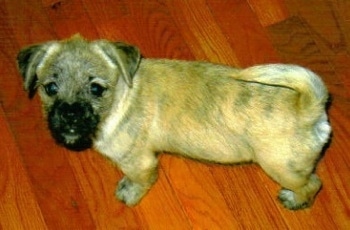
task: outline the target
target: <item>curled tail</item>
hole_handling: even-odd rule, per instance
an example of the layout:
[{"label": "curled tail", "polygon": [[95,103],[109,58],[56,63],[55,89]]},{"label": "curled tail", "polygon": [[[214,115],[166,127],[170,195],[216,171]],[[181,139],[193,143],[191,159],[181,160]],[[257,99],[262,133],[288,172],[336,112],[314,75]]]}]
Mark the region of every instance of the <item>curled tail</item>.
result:
[{"label": "curled tail", "polygon": [[259,83],[274,86],[279,86],[283,87],[290,88],[300,93],[301,99],[302,104],[306,106],[311,106],[315,104],[325,104],[328,98],[328,93],[326,88],[319,76],[318,76],[310,70],[299,66],[294,65],[278,64],[270,64],[268,65],[263,65],[255,66],[242,70],[237,77],[237,79]]},{"label": "curled tail", "polygon": [[264,84],[272,86],[289,88],[294,90],[300,94],[299,101],[299,108],[300,120],[303,125],[308,125],[314,127],[314,129],[321,142],[326,142],[331,131],[325,110],[325,106],[329,96],[326,88],[319,76],[318,76],[310,70],[296,65],[274,64],[267,65],[254,66],[243,70],[234,78],[244,81]]}]

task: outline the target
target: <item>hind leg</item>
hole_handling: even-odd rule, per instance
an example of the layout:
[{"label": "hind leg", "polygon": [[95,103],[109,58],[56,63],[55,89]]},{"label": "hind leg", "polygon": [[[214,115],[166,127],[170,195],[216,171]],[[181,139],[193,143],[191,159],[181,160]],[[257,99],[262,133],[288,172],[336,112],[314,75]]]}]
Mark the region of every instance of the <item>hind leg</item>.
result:
[{"label": "hind leg", "polygon": [[322,147],[329,139],[331,131],[331,127],[328,121],[327,114],[323,113],[313,127],[313,132],[306,132],[303,139],[305,142],[305,146],[309,146],[303,148],[294,146],[293,153],[298,152],[303,154],[294,155],[296,159],[289,159],[287,166],[288,171],[284,172],[281,177],[280,184],[284,187],[279,194],[279,198],[285,207],[295,210],[310,206],[322,185],[321,181],[316,174],[312,173],[315,168],[315,163],[320,154]]},{"label": "hind leg", "polygon": [[284,188],[280,190],[278,198],[286,208],[293,210],[295,210],[305,208],[311,206],[316,195],[320,189],[322,184],[320,180],[316,174],[311,174],[309,178],[305,184],[301,186],[297,187]]},{"label": "hind leg", "polygon": [[320,180],[316,174],[312,173],[314,166],[308,167],[302,170],[293,169],[289,163],[274,162],[273,164],[261,164],[261,166],[267,174],[280,184],[282,188],[279,193],[278,197],[281,202],[285,207],[289,209],[294,210],[300,209],[308,207],[312,204],[314,199],[316,195],[320,189],[322,184]]},{"label": "hind leg", "polygon": [[[317,175],[313,172],[315,168],[316,160],[319,156],[322,148],[329,138],[331,132],[331,128],[327,119],[326,113],[324,113],[314,127],[314,131],[310,142],[305,142],[306,147],[303,148],[294,146],[293,151],[294,153],[299,152],[299,154],[287,156],[295,156],[288,159],[285,170],[281,171],[282,173],[279,177],[279,183],[284,187],[280,191],[279,198],[283,205],[288,208],[294,210],[304,208],[310,206],[322,185],[320,180]],[[306,141],[308,138],[304,138]]]},{"label": "hind leg", "polygon": [[310,148],[303,145],[290,145],[288,140],[284,138],[275,139],[275,144],[271,144],[265,150],[269,149],[269,152],[260,152],[257,161],[264,171],[273,179],[280,184],[282,188],[279,194],[279,199],[286,208],[294,210],[305,208],[311,205],[322,184],[318,177],[314,172],[319,154],[320,149]]}]

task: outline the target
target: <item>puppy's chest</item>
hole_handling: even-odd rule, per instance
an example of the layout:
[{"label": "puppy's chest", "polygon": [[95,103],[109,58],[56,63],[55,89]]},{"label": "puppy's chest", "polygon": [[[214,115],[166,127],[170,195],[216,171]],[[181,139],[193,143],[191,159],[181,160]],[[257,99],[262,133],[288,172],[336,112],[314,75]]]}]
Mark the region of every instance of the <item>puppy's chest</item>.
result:
[{"label": "puppy's chest", "polygon": [[112,159],[113,160],[118,161],[126,154],[130,152],[134,145],[136,140],[140,133],[139,127],[133,124],[136,123],[131,121],[135,119],[126,119],[128,120],[120,119],[115,116],[111,116],[104,122],[101,125],[94,141],[94,148],[104,155]]},{"label": "puppy's chest", "polygon": [[128,141],[129,138],[125,135],[120,134],[122,133],[116,133],[112,136],[107,135],[100,133],[101,134],[97,135],[95,140],[94,141],[94,148],[103,155],[113,160],[114,161],[118,161],[127,152],[130,147],[127,143],[131,141]]}]

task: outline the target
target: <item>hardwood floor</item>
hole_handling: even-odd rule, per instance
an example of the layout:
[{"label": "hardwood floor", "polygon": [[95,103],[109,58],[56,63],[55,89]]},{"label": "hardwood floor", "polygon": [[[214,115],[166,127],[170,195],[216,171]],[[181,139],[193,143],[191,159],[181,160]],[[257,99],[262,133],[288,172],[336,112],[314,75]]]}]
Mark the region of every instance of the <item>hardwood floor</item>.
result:
[{"label": "hardwood floor", "polygon": [[[350,229],[350,69],[350,0],[311,0],[307,1],[291,0],[132,0],[106,1],[100,0],[0,0],[0,135],[0,229],[304,229]],[[90,39],[102,38],[125,41],[139,46],[145,57],[161,57],[194,60],[204,60],[244,67],[260,63],[282,62],[299,64],[310,68],[322,76],[333,98],[329,113],[333,129],[333,138],[317,170],[323,182],[323,187],[312,208],[300,211],[288,211],[281,206],[275,197],[280,188],[255,165],[229,166],[206,164],[166,155],[161,156],[160,179],[138,207],[129,208],[117,201],[113,196],[116,183],[122,176],[121,172],[93,150],[77,154],[56,145],[50,135],[42,118],[38,97],[29,100],[22,86],[22,80],[16,68],[15,58],[19,50],[24,46],[49,40],[65,38],[78,32]]]}]

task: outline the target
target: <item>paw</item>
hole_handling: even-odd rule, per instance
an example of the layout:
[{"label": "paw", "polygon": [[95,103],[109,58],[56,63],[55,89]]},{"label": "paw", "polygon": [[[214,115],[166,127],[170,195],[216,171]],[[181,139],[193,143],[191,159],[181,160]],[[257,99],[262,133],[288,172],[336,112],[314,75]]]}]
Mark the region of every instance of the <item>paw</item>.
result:
[{"label": "paw", "polygon": [[298,200],[295,193],[293,191],[285,189],[281,189],[278,197],[281,202],[284,206],[285,207],[291,210],[295,210],[302,209],[306,208],[310,206],[310,202],[306,201],[298,201]]},{"label": "paw", "polygon": [[117,191],[116,189],[116,194],[117,198],[129,206],[133,206],[137,204],[142,198],[146,193],[148,190],[147,188],[137,183],[133,182],[126,177],[124,177],[118,184]]}]

